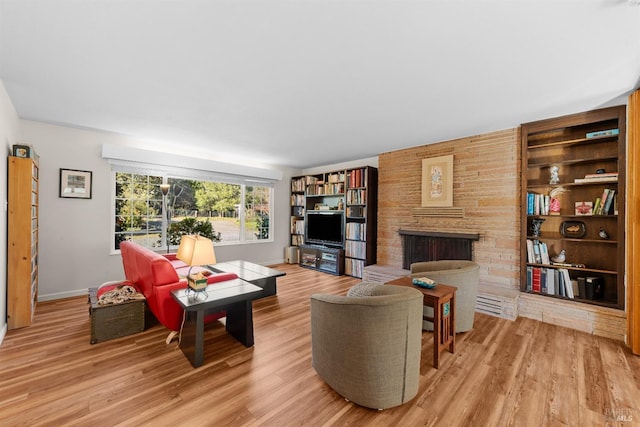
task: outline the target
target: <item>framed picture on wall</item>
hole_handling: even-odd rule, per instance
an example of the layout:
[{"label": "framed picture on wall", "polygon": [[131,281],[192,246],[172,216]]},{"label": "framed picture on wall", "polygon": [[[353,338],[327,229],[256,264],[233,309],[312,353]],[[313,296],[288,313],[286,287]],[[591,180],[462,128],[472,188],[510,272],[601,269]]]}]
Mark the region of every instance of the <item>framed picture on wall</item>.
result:
[{"label": "framed picture on wall", "polygon": [[92,195],[92,172],[90,171],[65,169],[60,168],[60,182],[59,197],[64,198],[68,198],[91,199]]},{"label": "framed picture on wall", "polygon": [[422,160],[422,207],[453,207],[453,155],[448,155],[438,157],[426,158]]}]

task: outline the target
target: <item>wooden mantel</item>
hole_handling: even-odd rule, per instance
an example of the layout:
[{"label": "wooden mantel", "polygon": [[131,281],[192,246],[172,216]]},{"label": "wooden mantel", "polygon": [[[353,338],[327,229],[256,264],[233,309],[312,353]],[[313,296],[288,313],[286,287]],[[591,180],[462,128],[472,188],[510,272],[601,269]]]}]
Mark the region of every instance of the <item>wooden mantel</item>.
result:
[{"label": "wooden mantel", "polygon": [[463,239],[475,241],[479,241],[479,234],[465,233],[443,232],[424,231],[410,230],[403,230],[401,229],[397,232],[401,235],[419,236],[432,237],[447,238],[452,239]]}]

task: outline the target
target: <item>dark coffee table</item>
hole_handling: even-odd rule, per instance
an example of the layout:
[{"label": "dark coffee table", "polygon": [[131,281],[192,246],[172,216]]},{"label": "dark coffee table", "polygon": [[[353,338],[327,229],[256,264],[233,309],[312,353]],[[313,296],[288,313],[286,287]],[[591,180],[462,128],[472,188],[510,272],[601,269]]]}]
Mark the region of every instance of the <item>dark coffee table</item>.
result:
[{"label": "dark coffee table", "polygon": [[209,313],[226,310],[226,331],[247,347],[251,347],[254,343],[252,309],[252,300],[259,298],[263,290],[259,287],[241,279],[233,279],[226,281],[212,284],[206,287],[206,292],[196,292],[192,290],[182,289],[171,291],[173,297],[185,311],[185,320],[181,331],[180,347],[195,368],[202,365],[204,361],[204,332],[205,316]]},{"label": "dark coffee table", "polygon": [[260,298],[276,294],[276,278],[286,275],[284,272],[257,264],[241,260],[222,262],[206,267],[212,271],[234,273],[240,278],[246,281],[258,286],[264,290]]}]

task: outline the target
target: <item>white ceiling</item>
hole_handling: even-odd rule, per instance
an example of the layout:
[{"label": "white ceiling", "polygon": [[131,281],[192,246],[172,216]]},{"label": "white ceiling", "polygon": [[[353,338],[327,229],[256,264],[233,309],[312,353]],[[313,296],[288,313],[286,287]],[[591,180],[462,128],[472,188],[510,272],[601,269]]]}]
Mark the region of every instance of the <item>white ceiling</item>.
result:
[{"label": "white ceiling", "polygon": [[0,76],[20,118],[121,133],[148,141],[149,147],[200,155],[224,161],[305,168],[370,157],[384,152],[513,127],[521,123],[623,102],[640,81],[640,8],[625,0],[503,0],[489,1],[455,0],[416,1],[390,0],[227,0],[0,0]]}]

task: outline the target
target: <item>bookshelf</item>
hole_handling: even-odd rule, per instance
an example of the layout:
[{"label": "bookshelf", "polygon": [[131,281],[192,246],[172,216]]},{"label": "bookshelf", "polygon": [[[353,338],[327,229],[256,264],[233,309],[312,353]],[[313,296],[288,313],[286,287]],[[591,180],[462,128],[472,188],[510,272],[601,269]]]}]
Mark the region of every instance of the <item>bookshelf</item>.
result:
[{"label": "bookshelf", "polygon": [[346,209],[345,216],[346,220],[345,239],[345,274],[362,279],[364,266],[376,263],[376,236],[377,230],[376,223],[377,189],[377,169],[370,167],[352,169],[347,171]]},{"label": "bookshelf", "polygon": [[624,309],[625,215],[625,150],[626,106],[605,108],[521,125],[523,181],[522,186],[521,291],[619,309]]},{"label": "bookshelf", "polygon": [[[291,181],[291,245],[300,247],[300,262],[303,266],[337,274],[346,274],[361,278],[364,266],[376,263],[376,241],[377,225],[376,220],[377,192],[377,168],[367,166],[293,177]],[[305,240],[305,230],[309,216],[326,211],[342,214],[343,241],[325,245],[311,244]],[[325,253],[330,259],[333,255],[332,249],[340,249],[330,267],[319,269],[320,263],[303,262],[305,252],[309,260],[315,256],[320,260]],[[324,263],[325,267],[330,264]]]},{"label": "bookshelf", "polygon": [[8,160],[8,207],[7,228],[8,232],[7,283],[7,295],[8,329],[13,329],[29,326],[36,308],[38,289],[38,217],[39,195],[39,167],[37,158],[22,158],[10,156]]}]

